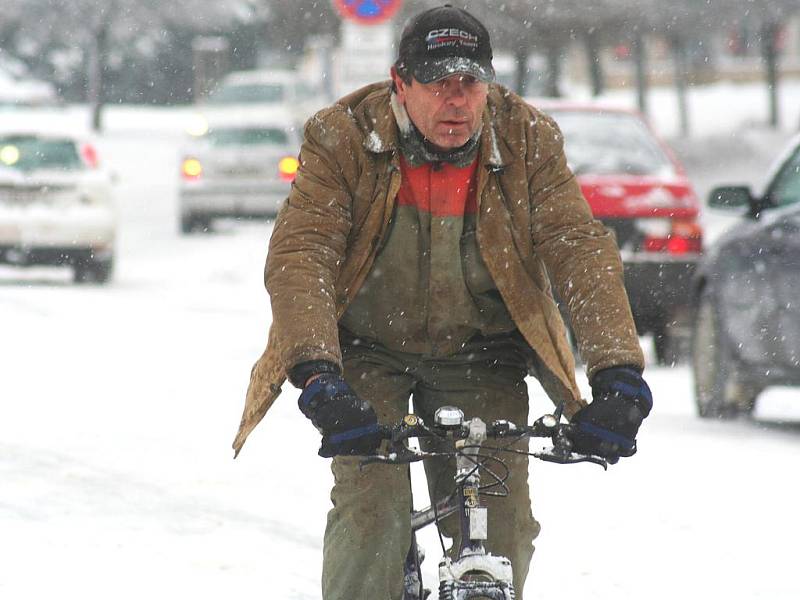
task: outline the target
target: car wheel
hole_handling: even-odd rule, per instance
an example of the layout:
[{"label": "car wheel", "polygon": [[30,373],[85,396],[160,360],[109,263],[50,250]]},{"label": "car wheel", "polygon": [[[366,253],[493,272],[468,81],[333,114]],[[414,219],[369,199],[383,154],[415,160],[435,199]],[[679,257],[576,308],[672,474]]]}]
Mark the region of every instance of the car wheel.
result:
[{"label": "car wheel", "polygon": [[183,234],[198,233],[207,233],[211,231],[210,220],[208,219],[189,214],[181,215],[181,231]]},{"label": "car wheel", "polygon": [[740,368],[734,362],[722,333],[721,318],[713,295],[710,290],[705,290],[701,297],[695,320],[692,341],[692,366],[694,378],[695,398],[697,410],[700,417],[709,418],[727,419],[752,412],[761,389],[744,379]]},{"label": "car wheel", "polygon": [[110,259],[105,261],[92,261],[80,262],[74,265],[73,277],[74,283],[94,283],[103,284],[108,282],[111,278],[113,271],[113,260]]},{"label": "car wheel", "polygon": [[659,323],[653,328],[653,340],[657,363],[664,366],[671,366],[684,362],[688,357],[691,351],[690,317],[687,309],[679,309],[671,312]]},{"label": "car wheel", "polygon": [[659,365],[666,366],[671,366],[681,361],[681,354],[679,348],[676,347],[679,342],[671,336],[665,328],[659,327],[653,333],[653,338],[656,360]]}]

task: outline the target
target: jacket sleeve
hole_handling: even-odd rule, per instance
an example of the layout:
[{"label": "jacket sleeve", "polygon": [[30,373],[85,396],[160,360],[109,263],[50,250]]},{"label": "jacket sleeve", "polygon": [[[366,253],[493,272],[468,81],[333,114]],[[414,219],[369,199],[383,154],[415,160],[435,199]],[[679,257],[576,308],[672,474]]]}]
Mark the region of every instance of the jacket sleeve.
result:
[{"label": "jacket sleeve", "polygon": [[529,186],[532,210],[532,233],[535,251],[545,264],[557,295],[567,305],[580,353],[587,365],[588,378],[601,369],[622,364],[644,368],[643,357],[624,285],[623,268],[616,242],[605,226],[594,218],[574,176],[568,167],[563,145],[563,137],[555,121],[538,112],[532,121],[528,146]]},{"label": "jacket sleeve", "polygon": [[265,271],[265,285],[270,296],[273,320],[274,337],[284,372],[302,361],[327,360],[341,366],[334,287],[345,252],[351,221],[352,192],[346,177],[353,168],[358,133],[353,121],[341,107],[331,107],[312,117],[305,126],[304,138],[299,157],[300,166],[288,198],[277,218],[270,242]]}]

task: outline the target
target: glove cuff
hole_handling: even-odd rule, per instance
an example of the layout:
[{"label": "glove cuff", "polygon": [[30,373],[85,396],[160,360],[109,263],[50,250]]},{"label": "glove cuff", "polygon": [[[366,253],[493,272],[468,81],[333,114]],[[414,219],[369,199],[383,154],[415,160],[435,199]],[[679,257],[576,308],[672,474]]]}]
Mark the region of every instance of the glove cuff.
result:
[{"label": "glove cuff", "polygon": [[622,366],[612,367],[597,372],[592,379],[591,384],[594,401],[609,399],[615,397],[627,400],[636,406],[644,417],[648,417],[653,405],[652,394],[649,387],[642,377],[640,369],[634,366],[626,365]]},{"label": "glove cuff", "polygon": [[287,374],[289,380],[293,385],[299,389],[303,389],[309,378],[315,375],[327,373],[338,375],[342,372],[338,365],[330,361],[324,360],[313,360],[299,363],[291,368]]},{"label": "glove cuff", "polygon": [[615,372],[628,372],[629,376],[641,377],[643,371],[640,367],[633,365],[617,365],[619,366],[607,367],[596,372],[595,372],[590,382],[590,385],[594,385],[596,381],[601,381],[609,375]]},{"label": "glove cuff", "polygon": [[345,380],[338,375],[327,373],[323,373],[304,388],[298,399],[298,406],[305,416],[314,422],[317,409],[326,403],[331,401],[332,397],[338,394],[348,394],[351,390]]}]

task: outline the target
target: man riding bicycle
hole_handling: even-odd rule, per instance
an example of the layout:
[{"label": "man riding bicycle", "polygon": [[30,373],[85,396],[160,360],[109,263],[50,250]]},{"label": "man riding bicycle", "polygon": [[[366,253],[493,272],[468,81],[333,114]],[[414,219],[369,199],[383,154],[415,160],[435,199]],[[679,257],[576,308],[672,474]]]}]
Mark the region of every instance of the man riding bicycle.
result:
[{"label": "man riding bicycle", "polygon": [[[333,458],[334,485],[324,544],[322,591],[324,600],[400,600],[403,588],[403,563],[411,542],[411,492],[407,466],[359,466],[359,455],[375,453],[382,440],[377,423],[396,423],[408,410],[409,397],[424,420],[441,405],[454,405],[488,422],[500,418],[526,424],[528,415],[527,374],[532,374],[576,426],[575,449],[614,460],[633,454],[639,425],[652,406],[650,391],[641,376],[644,362],[623,284],[622,266],[613,237],[593,216],[564,158],[562,135],[552,119],[495,83],[488,30],[468,12],[447,5],[420,13],[404,28],[390,81],[361,88],[313,116],[306,124],[297,177],[273,230],[264,274],[273,316],[267,348],[253,368],[240,430],[234,443],[236,453],[279,394],[286,377],[301,390],[300,409],[323,434],[320,455]],[[509,461],[511,496],[502,500],[503,518],[492,524],[487,550],[511,558],[520,599],[539,526],[531,512],[527,456],[517,455]],[[572,351],[550,286],[566,304],[594,397],[588,406],[579,396]],[[426,470],[432,495],[442,473],[453,465],[429,461]],[[457,526],[443,522],[444,533],[456,535]]]}]

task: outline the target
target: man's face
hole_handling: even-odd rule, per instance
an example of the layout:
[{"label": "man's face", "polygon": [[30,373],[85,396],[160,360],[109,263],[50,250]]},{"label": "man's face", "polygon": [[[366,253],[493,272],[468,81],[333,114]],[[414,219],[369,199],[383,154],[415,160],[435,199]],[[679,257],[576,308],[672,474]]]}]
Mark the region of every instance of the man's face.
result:
[{"label": "man's face", "polygon": [[396,87],[398,100],[403,104],[411,120],[429,142],[439,149],[446,150],[457,148],[465,144],[480,126],[482,113],[487,101],[488,85],[471,76],[463,74],[456,74],[434,82],[423,84],[413,79],[407,84],[403,82],[393,67],[391,73]]}]

